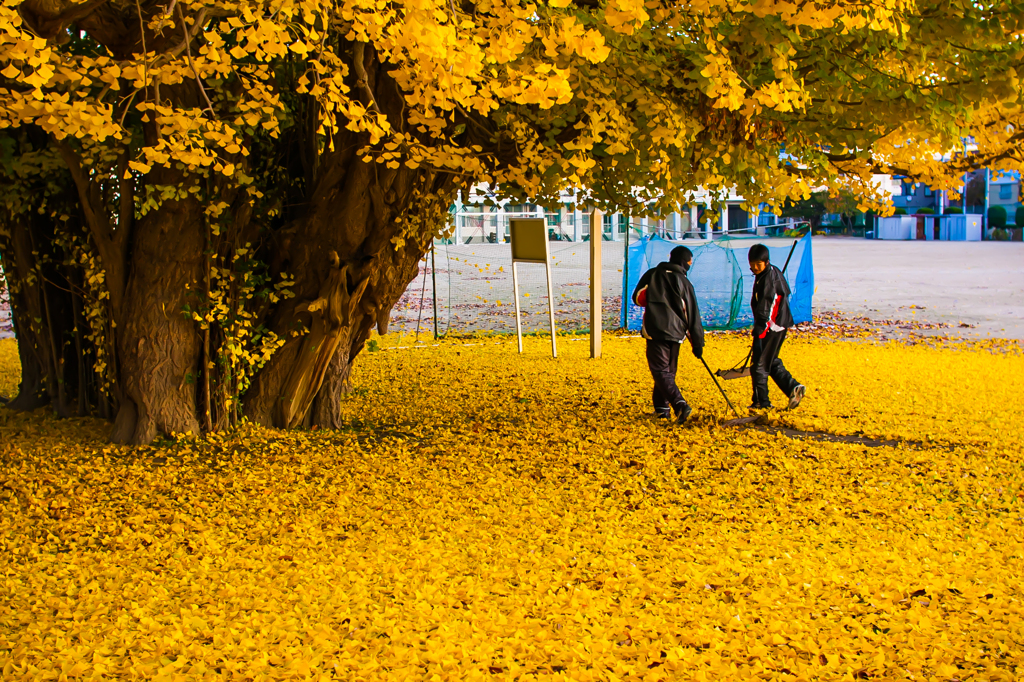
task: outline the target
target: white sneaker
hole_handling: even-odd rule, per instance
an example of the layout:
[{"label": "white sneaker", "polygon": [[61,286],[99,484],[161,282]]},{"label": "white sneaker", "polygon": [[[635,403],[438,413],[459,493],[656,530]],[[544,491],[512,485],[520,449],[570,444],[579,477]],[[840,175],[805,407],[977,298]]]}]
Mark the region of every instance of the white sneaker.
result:
[{"label": "white sneaker", "polygon": [[803,385],[797,385],[793,390],[790,396],[788,407],[791,410],[796,408],[800,403],[804,397],[806,392],[806,387]]}]

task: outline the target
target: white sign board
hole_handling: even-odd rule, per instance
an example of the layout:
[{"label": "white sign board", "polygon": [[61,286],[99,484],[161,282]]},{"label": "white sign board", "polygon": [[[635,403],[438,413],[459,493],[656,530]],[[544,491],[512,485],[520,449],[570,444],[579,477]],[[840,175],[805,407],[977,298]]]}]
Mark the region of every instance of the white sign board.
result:
[{"label": "white sign board", "polygon": [[517,263],[530,263],[543,264],[545,268],[548,296],[549,316],[553,357],[557,357],[553,303],[551,264],[548,252],[547,228],[545,219],[511,219],[509,222],[512,247],[512,267],[518,349],[521,354],[523,352],[517,267]]}]

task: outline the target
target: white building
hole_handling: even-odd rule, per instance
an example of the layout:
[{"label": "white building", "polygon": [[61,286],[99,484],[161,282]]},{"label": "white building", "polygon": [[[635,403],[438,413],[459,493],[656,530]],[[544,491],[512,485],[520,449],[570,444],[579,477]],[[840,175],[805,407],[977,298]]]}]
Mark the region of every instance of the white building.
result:
[{"label": "white building", "polygon": [[[454,207],[454,243],[502,243],[508,241],[508,221],[512,218],[537,217],[547,220],[550,239],[554,241],[584,241],[590,238],[589,214],[575,208],[573,194],[563,193],[558,209],[546,208],[532,203],[516,204],[506,200],[494,202],[485,184],[473,187],[468,197],[459,196]],[[728,197],[716,223],[710,225],[701,221],[710,197],[699,190],[693,203],[662,218],[635,218],[623,213],[605,214],[601,233],[606,241],[623,241],[630,226],[637,233],[645,235],[655,234],[670,239],[710,239],[730,234],[765,235],[769,229],[783,229],[794,227],[794,219],[782,219],[763,208],[753,215],[742,207],[744,199],[733,191]],[[876,176],[876,182],[890,195],[899,192],[899,183],[886,176]],[[494,205],[486,205],[490,197]]]}]

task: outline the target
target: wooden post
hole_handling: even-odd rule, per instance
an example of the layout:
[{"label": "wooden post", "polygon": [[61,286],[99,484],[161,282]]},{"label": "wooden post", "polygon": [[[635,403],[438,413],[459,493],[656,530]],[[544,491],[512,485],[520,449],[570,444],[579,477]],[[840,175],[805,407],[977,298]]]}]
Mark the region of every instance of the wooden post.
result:
[{"label": "wooden post", "polygon": [[518,347],[518,351],[521,355],[523,351],[522,334],[520,316],[519,290],[518,285],[517,267],[517,262],[513,261],[512,266],[513,289],[515,314],[516,320],[516,328]]},{"label": "wooden post", "polygon": [[624,239],[623,277],[622,310],[620,318],[620,329],[624,330],[628,328],[628,316],[629,302],[625,299],[628,295],[627,291],[629,278],[629,261],[630,231],[632,220],[632,216],[627,216],[627,224]]},{"label": "wooden post", "polygon": [[602,259],[603,215],[601,211],[594,209],[590,213],[590,336],[590,358],[601,358],[602,308]]},{"label": "wooden post", "polygon": [[431,266],[432,288],[434,332],[434,340],[439,339],[439,331],[437,309],[437,297],[436,274],[436,244],[432,237],[431,252]]}]

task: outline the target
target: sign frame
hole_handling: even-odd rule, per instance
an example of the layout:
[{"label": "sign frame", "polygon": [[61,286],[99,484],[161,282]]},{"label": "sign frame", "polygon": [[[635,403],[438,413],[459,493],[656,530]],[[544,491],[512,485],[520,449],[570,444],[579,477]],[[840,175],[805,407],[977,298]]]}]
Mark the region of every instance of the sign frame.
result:
[{"label": "sign frame", "polygon": [[512,269],[518,351],[522,353],[523,349],[517,264],[522,263],[544,264],[546,278],[552,351],[552,357],[557,357],[556,336],[552,283],[551,262],[548,243],[546,221],[542,218],[516,218],[509,220],[509,228],[512,247]]}]

